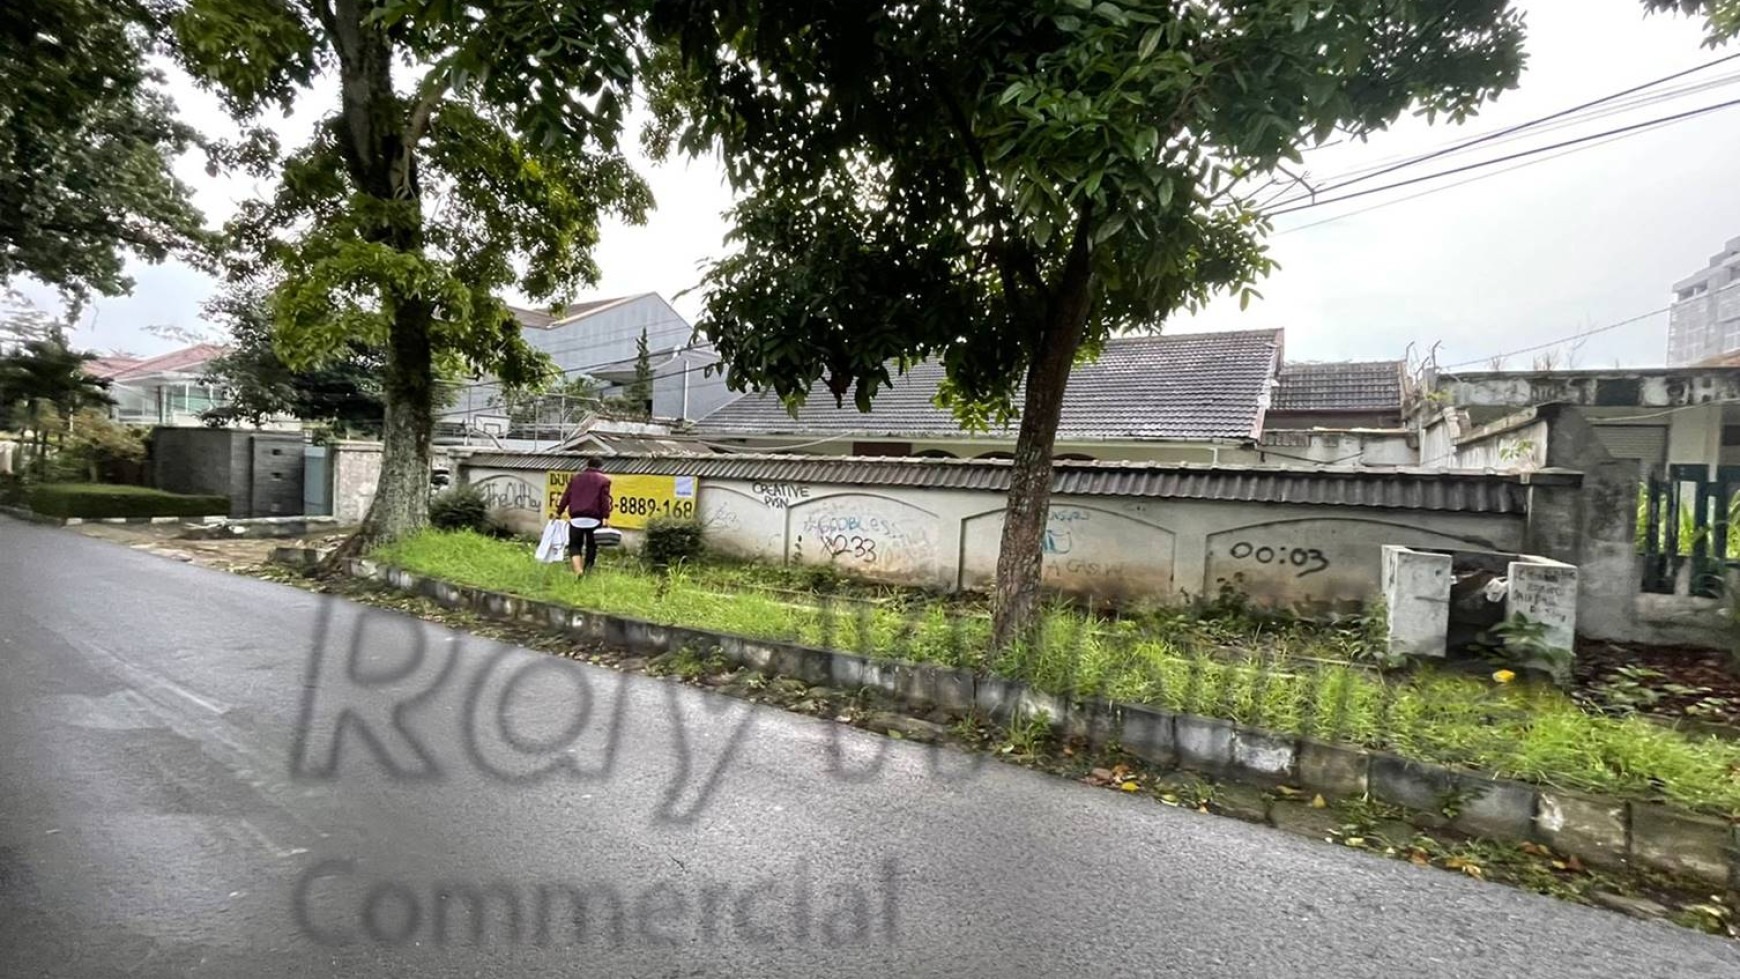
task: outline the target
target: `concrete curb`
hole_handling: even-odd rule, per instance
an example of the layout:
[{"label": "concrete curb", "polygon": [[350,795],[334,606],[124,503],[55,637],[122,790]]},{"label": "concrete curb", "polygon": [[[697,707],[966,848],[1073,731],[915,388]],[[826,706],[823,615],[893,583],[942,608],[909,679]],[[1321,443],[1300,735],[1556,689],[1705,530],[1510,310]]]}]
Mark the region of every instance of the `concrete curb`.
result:
[{"label": "concrete curb", "polygon": [[40,514],[27,508],[9,505],[0,506],[0,513],[30,522],[50,526],[65,527],[99,523],[106,524],[168,524],[195,521],[210,521],[223,518],[204,517],[154,516],[85,518],[71,517],[63,518]]},{"label": "concrete curb", "polygon": [[1593,797],[1429,764],[1355,746],[1329,743],[1237,725],[1229,720],[1106,701],[1072,702],[1005,678],[681,627],[665,626],[625,617],[584,611],[453,584],[361,560],[347,562],[346,573],[426,596],[444,607],[469,609],[490,617],[550,626],[584,639],[624,646],[638,655],[657,655],[685,647],[712,649],[734,664],[838,687],[869,686],[902,700],[957,708],[976,707],[1002,722],[1043,715],[1052,726],[1102,744],[1115,741],[1141,759],[1162,766],[1174,765],[1261,788],[1285,784],[1332,798],[1370,796],[1415,812],[1417,822],[1501,841],[1538,842],[1594,866],[1628,866],[1670,873],[1740,893],[1740,823],[1686,812],[1660,803]]}]

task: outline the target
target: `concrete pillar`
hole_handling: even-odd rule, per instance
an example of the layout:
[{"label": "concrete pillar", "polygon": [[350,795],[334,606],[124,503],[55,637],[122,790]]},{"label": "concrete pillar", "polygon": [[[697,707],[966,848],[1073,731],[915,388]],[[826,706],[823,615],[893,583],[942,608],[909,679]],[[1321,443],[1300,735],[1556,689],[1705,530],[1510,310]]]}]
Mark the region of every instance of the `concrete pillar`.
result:
[{"label": "concrete pillar", "polygon": [[1383,545],[1381,583],[1386,604],[1388,650],[1392,655],[1441,658],[1446,657],[1446,635],[1448,627],[1452,559],[1450,555],[1417,551],[1397,545]]},{"label": "concrete pillar", "polygon": [[1542,640],[1552,646],[1567,649],[1574,648],[1577,620],[1579,568],[1560,562],[1538,557],[1526,556],[1508,564],[1509,589],[1505,609],[1507,619],[1519,613],[1547,628]]}]

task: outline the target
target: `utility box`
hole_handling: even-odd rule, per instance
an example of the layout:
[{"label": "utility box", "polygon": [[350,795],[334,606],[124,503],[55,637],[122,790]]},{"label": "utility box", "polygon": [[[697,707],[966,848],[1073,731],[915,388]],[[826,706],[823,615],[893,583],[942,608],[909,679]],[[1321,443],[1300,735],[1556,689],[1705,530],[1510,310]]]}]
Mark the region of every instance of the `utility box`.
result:
[{"label": "utility box", "polygon": [[[1532,649],[1539,655],[1544,647],[1564,651],[1575,649],[1578,584],[1577,567],[1536,555],[1384,546],[1382,582],[1386,606],[1388,648],[1392,654],[1412,657],[1443,658],[1471,648],[1506,622],[1525,622],[1537,632]],[[1570,678],[1562,654],[1557,660],[1538,655],[1519,665],[1549,673],[1561,684]]]},{"label": "utility box", "polygon": [[304,471],[304,439],[300,432],[271,432],[225,429],[161,427],[153,430],[150,447],[150,474],[152,486],[169,492],[195,494],[217,494],[229,497],[231,519],[303,515]]}]

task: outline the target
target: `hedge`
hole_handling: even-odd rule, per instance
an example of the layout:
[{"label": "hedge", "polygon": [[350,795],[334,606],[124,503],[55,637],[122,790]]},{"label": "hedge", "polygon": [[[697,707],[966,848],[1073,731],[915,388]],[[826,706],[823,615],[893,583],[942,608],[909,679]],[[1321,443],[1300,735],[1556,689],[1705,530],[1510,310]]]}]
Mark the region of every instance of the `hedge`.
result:
[{"label": "hedge", "polygon": [[24,496],[30,510],[42,515],[61,518],[150,517],[228,515],[230,501],[224,496],[174,494],[144,487],[124,485],[63,483],[47,483],[29,486]]}]

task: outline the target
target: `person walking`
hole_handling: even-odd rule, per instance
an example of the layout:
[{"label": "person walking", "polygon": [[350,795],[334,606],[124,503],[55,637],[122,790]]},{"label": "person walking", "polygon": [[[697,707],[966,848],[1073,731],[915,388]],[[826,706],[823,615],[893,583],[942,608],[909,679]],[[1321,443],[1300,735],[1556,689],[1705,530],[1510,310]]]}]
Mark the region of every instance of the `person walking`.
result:
[{"label": "person walking", "polygon": [[565,489],[557,505],[557,514],[570,522],[568,553],[576,576],[583,576],[595,563],[597,552],[596,530],[607,524],[612,510],[611,481],[602,471],[602,461],[596,457],[587,458],[586,468],[574,476]]}]

